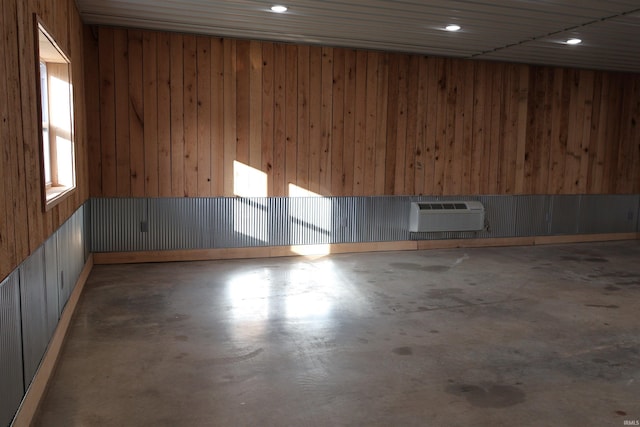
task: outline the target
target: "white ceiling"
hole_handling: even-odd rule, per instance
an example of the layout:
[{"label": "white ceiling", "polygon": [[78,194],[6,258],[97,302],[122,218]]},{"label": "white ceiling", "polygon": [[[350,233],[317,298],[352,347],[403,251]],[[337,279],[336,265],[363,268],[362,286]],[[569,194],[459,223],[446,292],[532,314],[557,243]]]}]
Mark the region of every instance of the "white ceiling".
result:
[{"label": "white ceiling", "polygon": [[[585,68],[640,72],[640,0],[333,0],[232,0],[75,0],[85,23],[206,34],[220,36],[417,53],[430,55],[555,65]],[[270,6],[277,2],[290,8],[285,14],[270,12]],[[451,23],[459,24],[463,29],[455,33],[444,31],[443,27]],[[570,37],[582,38],[583,44],[571,46],[564,43]]]}]

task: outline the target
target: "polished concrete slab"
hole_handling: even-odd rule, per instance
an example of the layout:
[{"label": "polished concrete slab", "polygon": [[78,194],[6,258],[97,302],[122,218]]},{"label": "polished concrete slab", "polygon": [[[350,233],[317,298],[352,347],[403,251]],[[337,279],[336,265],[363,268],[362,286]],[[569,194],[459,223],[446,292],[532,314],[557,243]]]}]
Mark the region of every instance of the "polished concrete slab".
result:
[{"label": "polished concrete slab", "polygon": [[336,426],[340,425],[367,426],[617,426],[640,418],[640,241],[591,244],[336,255],[314,259],[298,258],[96,266],[87,284],[37,422],[41,426]]}]

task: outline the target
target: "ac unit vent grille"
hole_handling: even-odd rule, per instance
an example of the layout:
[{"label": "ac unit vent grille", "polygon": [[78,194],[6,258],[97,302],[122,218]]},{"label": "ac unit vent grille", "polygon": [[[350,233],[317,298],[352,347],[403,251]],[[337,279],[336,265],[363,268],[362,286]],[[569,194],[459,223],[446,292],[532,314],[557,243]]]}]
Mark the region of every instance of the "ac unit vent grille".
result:
[{"label": "ac unit vent grille", "polygon": [[465,203],[418,203],[419,209],[422,210],[439,210],[446,209],[465,210],[469,209]]},{"label": "ac unit vent grille", "polygon": [[480,202],[474,201],[467,201],[463,202],[412,202],[409,225],[409,231],[414,232],[433,232],[456,231],[478,231],[484,229],[484,207]]}]

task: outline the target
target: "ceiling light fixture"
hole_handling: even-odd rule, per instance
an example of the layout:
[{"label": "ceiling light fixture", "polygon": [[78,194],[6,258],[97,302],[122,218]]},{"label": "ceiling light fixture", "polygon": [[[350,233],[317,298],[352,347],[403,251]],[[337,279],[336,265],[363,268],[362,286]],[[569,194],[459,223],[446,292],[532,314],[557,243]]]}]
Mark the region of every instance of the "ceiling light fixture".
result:
[{"label": "ceiling light fixture", "polygon": [[271,9],[272,11],[278,13],[283,13],[287,11],[289,9],[285,6],[281,5],[275,5],[271,7]]},{"label": "ceiling light fixture", "polygon": [[462,28],[458,25],[454,24],[450,24],[445,27],[445,30],[452,32],[458,31]]},{"label": "ceiling light fixture", "polygon": [[582,40],[578,38],[571,38],[566,41],[566,44],[572,45],[576,45],[582,43]]}]

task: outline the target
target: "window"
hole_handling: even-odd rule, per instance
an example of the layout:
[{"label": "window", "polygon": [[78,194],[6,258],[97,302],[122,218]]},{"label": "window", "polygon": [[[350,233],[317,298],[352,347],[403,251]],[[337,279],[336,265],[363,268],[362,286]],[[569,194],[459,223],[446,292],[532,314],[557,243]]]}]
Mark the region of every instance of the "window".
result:
[{"label": "window", "polygon": [[73,88],[71,74],[71,64],[69,58],[60,48],[36,17],[35,22],[37,46],[36,57],[37,61],[40,123],[41,153],[42,196],[44,209],[48,210],[69,195],[75,189],[75,158],[74,135],[73,106]]}]

